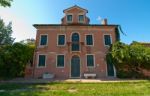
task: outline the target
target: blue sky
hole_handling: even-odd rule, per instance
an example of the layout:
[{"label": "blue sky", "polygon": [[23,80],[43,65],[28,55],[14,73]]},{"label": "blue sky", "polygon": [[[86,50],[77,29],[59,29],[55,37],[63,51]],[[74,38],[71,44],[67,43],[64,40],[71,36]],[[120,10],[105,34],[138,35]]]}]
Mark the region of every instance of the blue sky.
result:
[{"label": "blue sky", "polygon": [[63,10],[74,5],[77,5],[86,9],[89,11],[88,16],[90,18],[91,24],[100,24],[100,20],[97,20],[98,17],[105,18],[107,18],[109,24],[117,24],[121,25],[123,30],[126,34],[128,36],[121,35],[121,41],[126,43],[130,43],[133,41],[146,42],[150,42],[150,0],[14,0],[11,7],[9,8],[4,8],[0,7],[0,14],[1,18],[5,20],[6,24],[8,21],[12,21],[13,25],[13,31],[14,31],[12,36],[16,38],[16,42],[27,38],[35,38],[36,32],[35,28],[31,25],[36,24],[57,24],[61,23],[61,19],[63,16]]}]

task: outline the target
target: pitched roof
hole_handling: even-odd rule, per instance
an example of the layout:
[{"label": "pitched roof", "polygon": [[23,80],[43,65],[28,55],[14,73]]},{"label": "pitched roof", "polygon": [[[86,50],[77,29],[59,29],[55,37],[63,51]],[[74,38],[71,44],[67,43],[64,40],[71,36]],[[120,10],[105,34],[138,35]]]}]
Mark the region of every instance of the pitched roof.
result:
[{"label": "pitched roof", "polygon": [[88,12],[89,11],[76,5],[73,6],[68,8],[62,11],[64,12],[70,10],[74,8],[77,8],[82,10],[86,12],[87,14]]}]

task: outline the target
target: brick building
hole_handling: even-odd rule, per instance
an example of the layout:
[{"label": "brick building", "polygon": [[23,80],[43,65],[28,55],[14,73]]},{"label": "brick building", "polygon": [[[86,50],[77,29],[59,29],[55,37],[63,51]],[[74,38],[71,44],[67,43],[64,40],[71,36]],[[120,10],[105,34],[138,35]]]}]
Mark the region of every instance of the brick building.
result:
[{"label": "brick building", "polygon": [[[96,76],[96,78],[100,78],[110,76],[115,76],[116,74],[114,66],[111,64],[107,64],[106,59],[106,55],[108,51],[110,44],[111,44],[117,41],[117,36],[116,31],[118,27],[118,25],[111,24],[107,24],[107,20],[105,18],[102,23],[103,24],[89,24],[90,20],[86,15],[89,11],[87,10],[75,5],[75,6],[69,8],[64,10],[64,16],[61,21],[63,22],[60,24],[34,24],[34,26],[37,30],[36,39],[36,48],[34,58],[34,63],[31,69],[32,74],[30,74],[33,78],[38,78],[43,76],[45,73],[52,74],[57,78],[83,78],[87,75]],[[26,76],[29,75],[29,74],[26,74]]]}]

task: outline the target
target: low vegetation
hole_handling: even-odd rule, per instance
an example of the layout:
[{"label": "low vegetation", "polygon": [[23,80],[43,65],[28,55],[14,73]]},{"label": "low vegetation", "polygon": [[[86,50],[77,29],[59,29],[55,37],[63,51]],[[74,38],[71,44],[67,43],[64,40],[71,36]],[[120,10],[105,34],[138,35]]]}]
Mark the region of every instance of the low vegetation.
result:
[{"label": "low vegetation", "polygon": [[149,96],[150,94],[150,81],[138,81],[134,82],[117,82],[109,83],[111,82],[99,83],[59,83],[61,82],[57,83],[41,84],[0,84],[0,96]]},{"label": "low vegetation", "polygon": [[146,47],[140,43],[136,42],[131,43],[133,44],[128,45],[124,43],[120,42],[117,42],[115,43],[111,46],[110,51],[107,55],[107,62],[112,62],[115,66],[117,70],[117,76],[121,78],[150,78],[150,77],[146,76],[142,72],[142,70],[150,70],[150,47]]}]

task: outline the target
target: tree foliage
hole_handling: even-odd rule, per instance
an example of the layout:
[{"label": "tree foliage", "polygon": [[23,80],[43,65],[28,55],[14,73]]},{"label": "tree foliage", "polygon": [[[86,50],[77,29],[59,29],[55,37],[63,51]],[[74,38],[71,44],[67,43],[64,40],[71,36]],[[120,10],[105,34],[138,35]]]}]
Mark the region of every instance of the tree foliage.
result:
[{"label": "tree foliage", "polygon": [[145,69],[150,70],[150,48],[148,47],[146,47],[137,42],[133,42],[132,44],[128,45],[124,43],[120,42],[117,42],[113,44],[110,49],[110,53],[107,54],[107,58],[108,57],[112,59],[112,63],[115,64],[115,65],[117,69],[117,75],[120,77],[138,77],[142,76],[142,69]]},{"label": "tree foliage", "polygon": [[14,0],[0,0],[0,6],[7,7],[7,6],[10,7],[11,6],[11,2]]},{"label": "tree foliage", "polygon": [[7,25],[6,26],[1,18],[0,21],[0,45],[12,44],[14,42],[14,38],[11,37],[13,31],[12,30],[12,23],[10,23]]},{"label": "tree foliage", "polygon": [[7,45],[0,47],[0,78],[10,78],[24,76],[24,73],[26,65],[29,61],[33,59],[34,46],[30,46],[19,43],[15,43],[12,45]]}]

